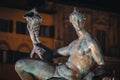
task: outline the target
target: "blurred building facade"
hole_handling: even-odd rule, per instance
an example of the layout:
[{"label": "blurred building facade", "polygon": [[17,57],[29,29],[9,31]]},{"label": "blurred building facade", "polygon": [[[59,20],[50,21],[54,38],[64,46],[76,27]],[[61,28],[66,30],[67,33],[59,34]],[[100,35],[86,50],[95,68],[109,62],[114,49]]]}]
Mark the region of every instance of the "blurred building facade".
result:
[{"label": "blurred building facade", "polygon": [[[17,9],[0,7],[0,64],[2,64],[2,66],[0,68],[0,75],[3,75],[2,71],[4,70],[3,65],[4,64],[11,64],[6,66],[14,66],[14,64],[17,60],[22,58],[29,57],[29,54],[32,49],[32,43],[30,39],[29,34],[27,30],[26,25],[27,24],[23,16],[27,11]],[[119,70],[120,64],[120,34],[119,36],[120,30],[120,15],[116,13],[108,12],[97,10],[90,9],[86,8],[79,8],[78,6],[79,11],[84,13],[85,14],[87,18],[86,25],[85,29],[89,32],[97,39],[102,50],[102,54],[105,56],[105,60],[108,66],[112,66],[107,70],[111,69],[111,74],[112,73],[113,69],[117,74],[120,73],[120,68]],[[57,12],[53,14],[44,13],[40,13],[43,19],[40,30],[40,41],[48,47],[52,49],[53,50],[55,50],[70,43],[73,40],[77,38],[77,36],[72,26],[69,21],[69,16],[72,11],[73,11],[74,7],[75,6],[70,6],[59,4],[54,4],[55,7],[52,8]],[[59,58],[54,61],[56,62],[68,60],[65,58]],[[11,68],[14,69],[14,67]]]}]

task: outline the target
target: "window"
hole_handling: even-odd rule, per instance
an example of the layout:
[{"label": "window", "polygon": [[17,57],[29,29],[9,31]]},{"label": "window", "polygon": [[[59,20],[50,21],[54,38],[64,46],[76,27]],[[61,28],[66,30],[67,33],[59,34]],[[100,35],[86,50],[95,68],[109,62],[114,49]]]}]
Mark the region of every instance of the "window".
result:
[{"label": "window", "polygon": [[2,61],[5,61],[5,63],[10,64],[16,64],[14,63],[20,59],[26,58],[30,56],[28,55],[30,54],[17,51],[7,50],[1,50],[0,48],[0,64],[4,62]]},{"label": "window", "polygon": [[13,32],[13,21],[12,20],[8,20],[0,19],[0,31],[3,32]]},{"label": "window", "polygon": [[0,63],[4,62],[3,61],[3,50],[0,50]]},{"label": "window", "polygon": [[27,53],[16,51],[15,50],[14,62],[14,63],[20,59],[28,58],[29,56],[29,54]]},{"label": "window", "polygon": [[14,64],[14,59],[15,55],[14,51],[8,50],[7,53],[7,62],[5,63],[10,64]]},{"label": "window", "polygon": [[55,34],[54,27],[55,26],[49,26],[41,25],[40,27],[40,31],[39,36],[42,37],[49,37],[54,38],[54,32]]},{"label": "window", "polygon": [[[49,37],[54,38],[54,32],[55,34],[54,27],[55,26],[49,26],[41,25],[40,27],[39,36],[42,37]],[[29,33],[27,29],[27,23],[17,21],[16,26],[16,33],[21,34],[28,34]]]},{"label": "window", "polygon": [[16,33],[21,34],[28,34],[27,25],[27,23],[17,21],[16,24]]},{"label": "window", "polygon": [[29,56],[28,53],[24,53],[17,51],[8,50],[7,53],[7,62],[5,63],[10,64],[16,64],[14,63],[20,59],[27,58]]},{"label": "window", "polygon": [[50,37],[54,38],[54,35],[55,31],[54,26],[51,26],[50,29]]}]

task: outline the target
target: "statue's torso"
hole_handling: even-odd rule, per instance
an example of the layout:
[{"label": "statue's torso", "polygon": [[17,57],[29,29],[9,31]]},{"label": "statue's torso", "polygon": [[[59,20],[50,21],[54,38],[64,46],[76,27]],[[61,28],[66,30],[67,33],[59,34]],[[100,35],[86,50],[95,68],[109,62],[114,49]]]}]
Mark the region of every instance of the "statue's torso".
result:
[{"label": "statue's torso", "polygon": [[83,73],[87,73],[92,66],[93,66],[94,62],[92,58],[91,52],[89,48],[89,43],[91,43],[91,42],[90,38],[83,38],[85,39],[80,40],[82,39],[78,39],[74,41],[70,44],[69,53],[70,51],[70,57],[69,57],[67,62],[66,63],[67,66],[74,70],[74,69],[78,71],[78,73],[83,74]]},{"label": "statue's torso", "polygon": [[[68,80],[79,80],[84,76],[82,75],[86,75],[90,70],[94,64],[94,61],[92,57],[92,53],[90,47],[91,42],[92,44],[93,39],[91,39],[91,36],[87,34],[83,39],[78,39],[73,41],[68,47],[69,51],[68,49],[69,56],[68,60],[65,64],[61,65],[56,68],[57,76],[58,77],[59,77],[58,74],[62,77],[66,78]],[[55,75],[56,77],[56,72]]]}]

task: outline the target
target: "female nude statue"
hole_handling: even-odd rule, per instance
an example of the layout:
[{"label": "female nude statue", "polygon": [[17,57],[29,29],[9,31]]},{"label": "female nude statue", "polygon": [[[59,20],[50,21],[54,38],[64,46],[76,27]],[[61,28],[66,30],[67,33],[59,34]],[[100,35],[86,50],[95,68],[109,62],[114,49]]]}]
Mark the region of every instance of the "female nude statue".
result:
[{"label": "female nude statue", "polygon": [[[62,64],[55,66],[57,65],[53,65],[47,61],[44,61],[44,55],[42,58],[42,54],[43,55],[47,53],[44,52],[50,52],[40,46],[34,47],[34,49],[32,53],[34,52],[38,54],[41,59],[42,60],[28,59],[22,59],[17,61],[15,65],[15,69],[18,74],[22,80],[32,80],[31,74],[38,78],[40,80],[84,80],[93,80],[93,76],[97,75],[96,74],[94,70],[91,72],[92,69],[97,62],[98,67],[99,66],[103,66],[104,65],[104,61],[102,56],[101,53],[100,49],[97,43],[96,42],[91,36],[84,28],[84,23],[85,25],[86,17],[85,18],[84,14],[80,13],[75,10],[70,14],[69,19],[69,20],[72,24],[78,36],[78,38],[70,43],[69,45],[61,48],[57,50],[57,51],[50,55],[48,55],[46,56],[50,56],[52,55],[51,59],[57,55],[68,56],[69,56],[68,61]],[[35,16],[35,15],[31,18],[31,16],[28,16],[29,18],[26,18],[26,20],[30,18],[31,19],[27,21],[31,21],[29,26],[31,27],[35,27],[38,25],[32,25],[36,23],[38,24],[39,20],[40,22],[41,20],[37,18],[40,16]],[[35,30],[31,31],[28,29],[30,33],[31,38],[33,42],[33,44],[37,45],[41,43],[40,42],[38,39],[35,39],[39,36],[36,36],[37,32],[35,35],[34,31]],[[35,12],[32,13],[36,14]],[[38,19],[38,21],[35,20]],[[33,34],[34,32],[34,36]],[[31,23],[32,22],[34,23]]]}]

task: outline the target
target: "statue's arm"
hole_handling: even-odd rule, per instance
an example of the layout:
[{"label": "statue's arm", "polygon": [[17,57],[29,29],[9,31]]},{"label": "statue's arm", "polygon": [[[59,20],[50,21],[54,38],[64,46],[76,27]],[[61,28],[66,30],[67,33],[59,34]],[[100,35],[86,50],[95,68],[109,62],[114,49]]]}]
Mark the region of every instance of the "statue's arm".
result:
[{"label": "statue's arm", "polygon": [[59,49],[58,50],[59,54],[63,55],[64,56],[68,56],[69,54],[69,46],[64,46],[66,47],[63,47]]},{"label": "statue's arm", "polygon": [[89,46],[92,53],[91,53],[93,58],[96,62],[98,65],[104,65],[104,60],[99,47],[96,43],[95,41],[94,41],[90,43],[90,46]]},{"label": "statue's arm", "polygon": [[103,75],[103,78],[106,73],[104,61],[103,57],[100,50],[99,46],[94,42],[95,43],[92,43],[90,44],[93,58],[97,63],[99,65],[93,70],[94,76],[101,76],[102,77]]},{"label": "statue's arm", "polygon": [[64,56],[68,56],[69,54],[68,50],[69,46],[65,46],[65,47],[60,48],[56,51],[53,53],[53,55],[55,58]]}]

